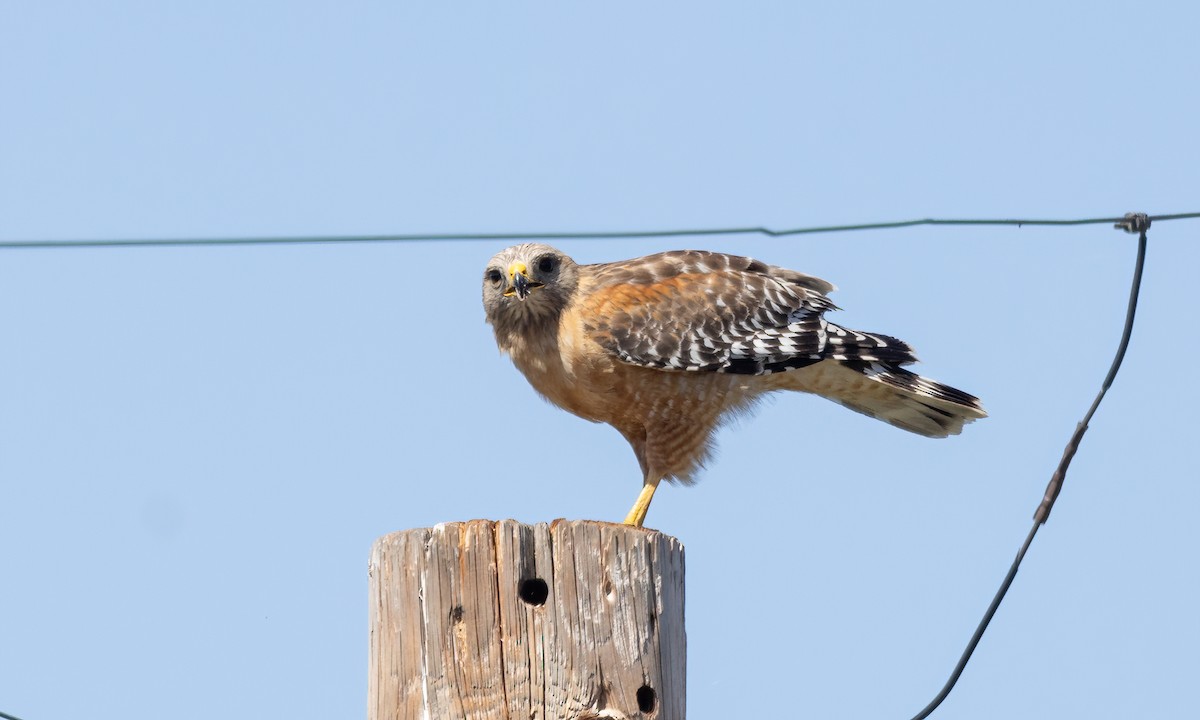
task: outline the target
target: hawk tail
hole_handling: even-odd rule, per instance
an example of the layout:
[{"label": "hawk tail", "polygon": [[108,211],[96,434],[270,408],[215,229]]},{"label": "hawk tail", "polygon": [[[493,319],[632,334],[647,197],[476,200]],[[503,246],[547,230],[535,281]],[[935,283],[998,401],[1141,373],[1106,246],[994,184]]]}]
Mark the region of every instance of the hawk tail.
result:
[{"label": "hawk tail", "polygon": [[[959,434],[965,424],[987,416],[978,398],[955,388],[924,377],[897,366],[875,361],[848,360],[836,362],[832,375],[841,375],[827,391],[815,390],[819,394],[848,408],[914,433],[935,438]],[[834,365],[827,362],[821,365]]]},{"label": "hawk tail", "polygon": [[914,433],[930,437],[944,437],[960,433],[965,424],[987,416],[979,399],[965,392],[921,376],[903,368],[917,360],[915,353],[907,343],[891,336],[850,330],[828,322],[824,328],[826,335],[825,351],[821,360],[808,367],[785,373],[784,387],[815,393],[849,408]]}]

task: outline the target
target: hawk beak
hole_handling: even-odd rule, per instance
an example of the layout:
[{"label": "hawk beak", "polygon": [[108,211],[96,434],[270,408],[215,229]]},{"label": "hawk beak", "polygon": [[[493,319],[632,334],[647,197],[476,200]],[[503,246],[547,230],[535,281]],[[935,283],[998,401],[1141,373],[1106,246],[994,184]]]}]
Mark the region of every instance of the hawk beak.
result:
[{"label": "hawk beak", "polygon": [[528,269],[524,262],[518,262],[511,263],[508,268],[508,272],[510,283],[510,287],[504,291],[504,295],[509,296],[516,295],[518,300],[524,301],[535,288],[542,287],[542,283],[532,282],[528,276]]}]

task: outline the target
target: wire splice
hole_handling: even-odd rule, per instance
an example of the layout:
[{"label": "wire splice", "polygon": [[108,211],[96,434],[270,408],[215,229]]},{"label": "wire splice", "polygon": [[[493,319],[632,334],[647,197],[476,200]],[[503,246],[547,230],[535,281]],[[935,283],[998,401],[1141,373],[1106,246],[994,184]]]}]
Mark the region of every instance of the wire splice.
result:
[{"label": "wire splice", "polygon": [[1084,417],[1078,424],[1048,485],[1044,496],[1033,517],[1033,525],[1019,550],[1002,583],[943,688],[926,707],[914,716],[912,720],[924,720],[940,705],[954,687],[1015,578],[1022,561],[1038,530],[1047,520],[1051,510],[1061,491],[1067,469],[1077,451],[1090,422],[1120,368],[1130,341],[1136,313],[1137,302],[1141,284],[1147,245],[1147,234],[1152,218],[1142,213],[1129,213],[1114,223],[1115,228],[1139,234],[1137,255],[1123,331],[1114,359],[1097,395]]}]

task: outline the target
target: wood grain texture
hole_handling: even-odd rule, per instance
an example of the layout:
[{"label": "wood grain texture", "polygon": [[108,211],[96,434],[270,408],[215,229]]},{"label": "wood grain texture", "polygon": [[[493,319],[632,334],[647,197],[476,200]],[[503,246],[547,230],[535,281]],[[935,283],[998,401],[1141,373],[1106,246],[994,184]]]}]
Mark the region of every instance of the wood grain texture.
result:
[{"label": "wood grain texture", "polygon": [[588,720],[594,718],[681,720],[685,717],[684,553],[678,540],[651,530],[591,521],[566,521],[528,525],[509,520],[496,522],[478,520],[394,533],[375,541],[370,564],[369,720]]}]

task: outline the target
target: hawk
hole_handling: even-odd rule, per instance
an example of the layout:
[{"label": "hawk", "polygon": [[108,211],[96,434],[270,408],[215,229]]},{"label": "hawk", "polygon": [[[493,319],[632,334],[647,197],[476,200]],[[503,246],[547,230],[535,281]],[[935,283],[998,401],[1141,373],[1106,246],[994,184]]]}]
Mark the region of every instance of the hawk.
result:
[{"label": "hawk", "polygon": [[987,416],[977,397],[903,369],[917,360],[909,344],[887,335],[850,330],[825,320],[826,312],[838,309],[826,296],[836,288],[825,280],[744,257],[697,250],[672,251],[611,263],[581,265],[550,245],[529,243],[507,248],[490,259],[483,276],[483,306],[499,347],[546,400],[578,416],[615,427],[631,445],[643,472],[643,489],[624,522],[641,527],[657,485],[664,479],[689,484],[712,450],[712,436],[722,420],[747,409],[762,395],[783,389],[812,393],[921,436],[940,437],[958,434],[966,423]]}]

